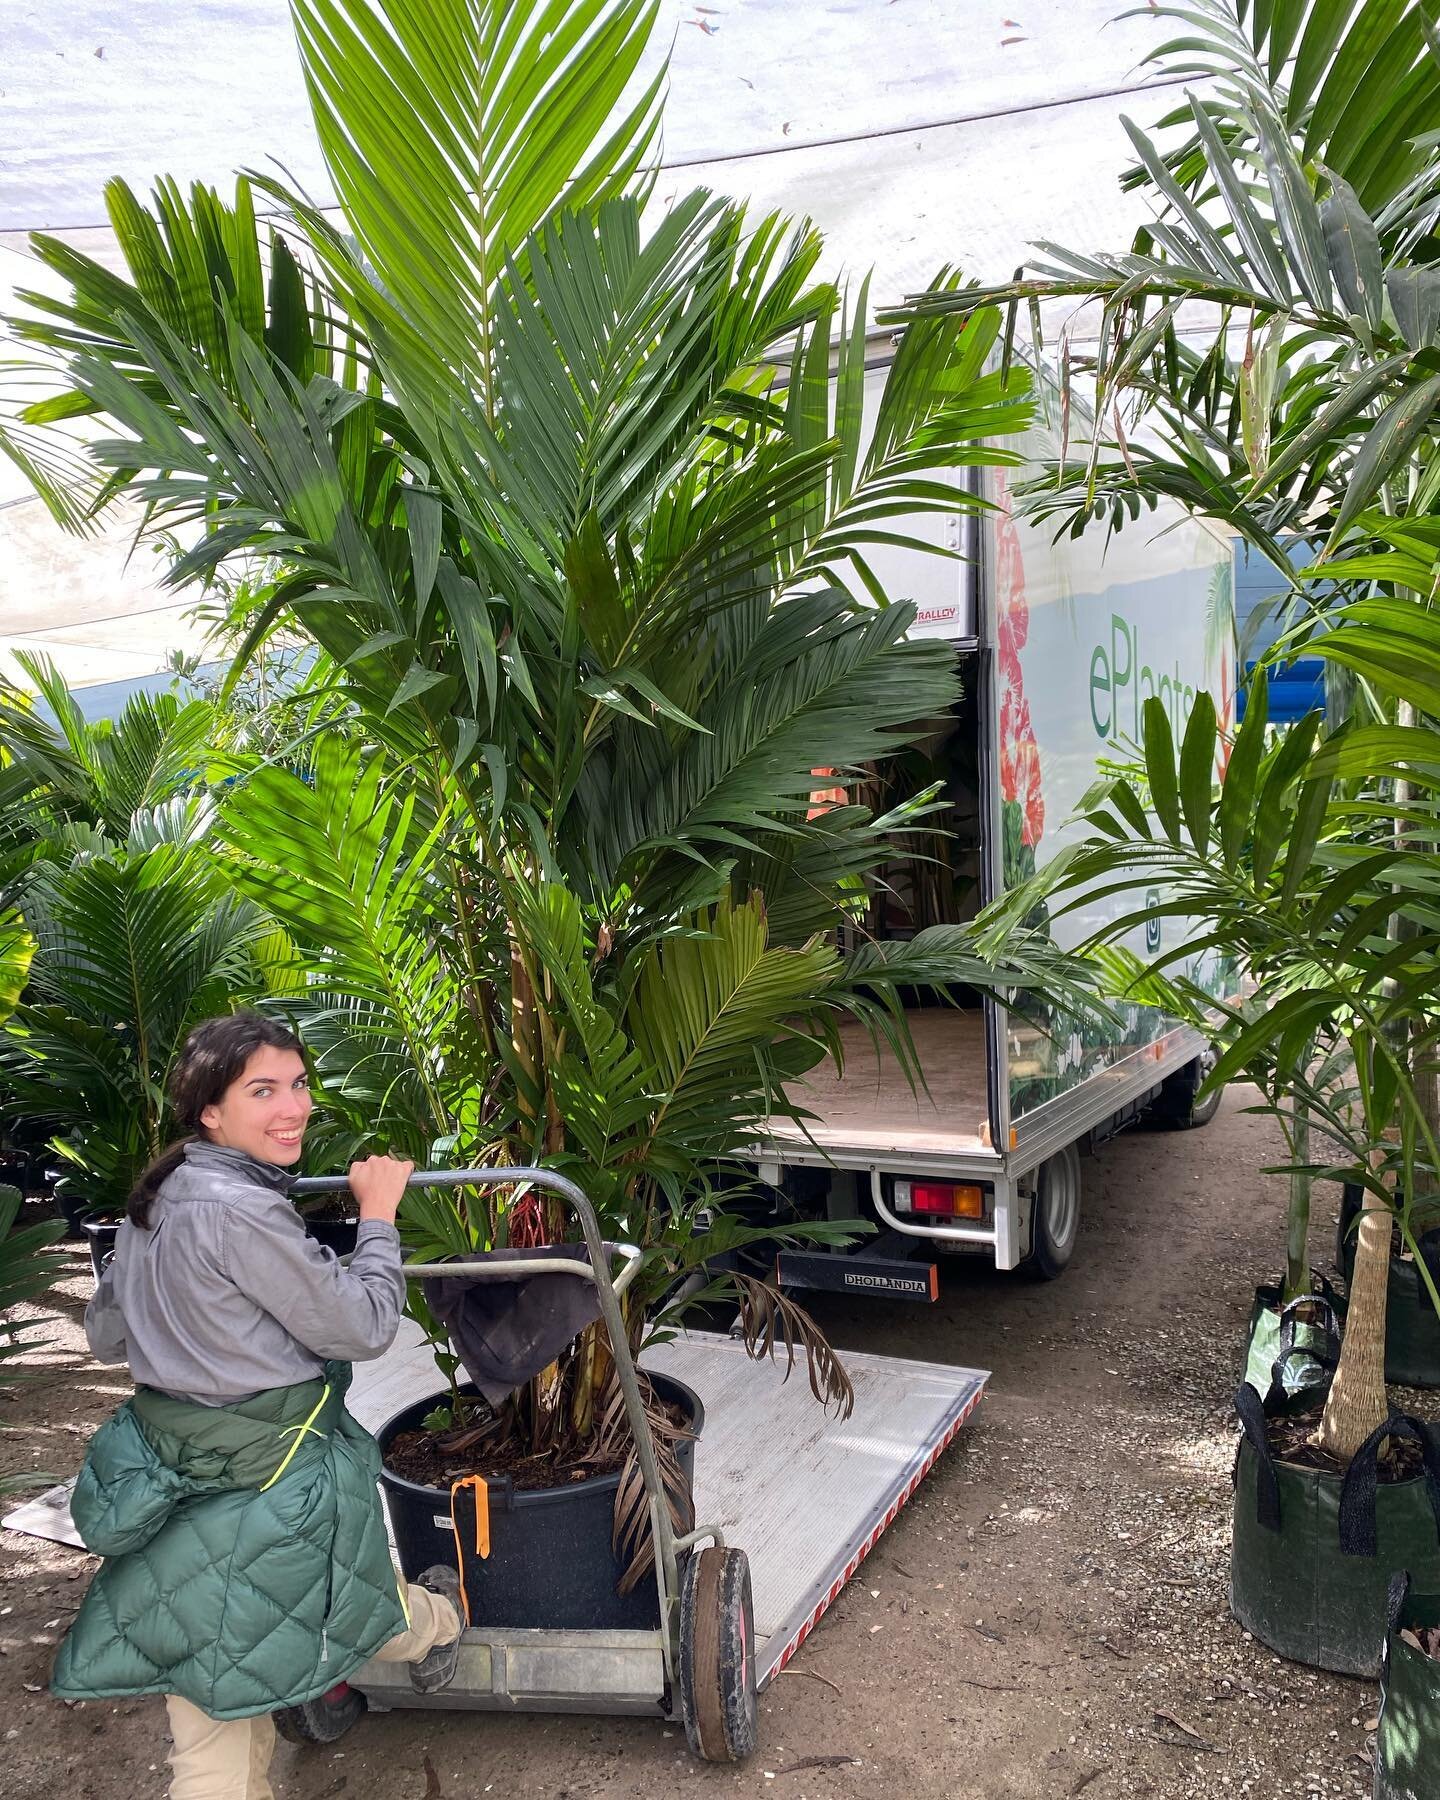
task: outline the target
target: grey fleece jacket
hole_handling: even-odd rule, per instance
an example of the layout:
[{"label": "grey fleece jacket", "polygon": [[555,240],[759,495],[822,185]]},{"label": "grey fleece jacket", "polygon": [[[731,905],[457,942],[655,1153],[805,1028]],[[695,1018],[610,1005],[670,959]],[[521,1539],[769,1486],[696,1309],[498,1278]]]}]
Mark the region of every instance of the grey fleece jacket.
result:
[{"label": "grey fleece jacket", "polygon": [[116,1252],[85,1312],[85,1330],[92,1351],[101,1363],[128,1363],[136,1383],[206,1405],[232,1405],[265,1390],[306,1381],[321,1373],[326,1359],[350,1361],[379,1357],[394,1341],[404,1296],[399,1237],[394,1225],[373,1220],[360,1223],[356,1252],[348,1267],[308,1236],[288,1197],[295,1178],[283,1169],[228,1148],[196,1142],[159,1190],[146,1230],[125,1221],[118,1230]]}]

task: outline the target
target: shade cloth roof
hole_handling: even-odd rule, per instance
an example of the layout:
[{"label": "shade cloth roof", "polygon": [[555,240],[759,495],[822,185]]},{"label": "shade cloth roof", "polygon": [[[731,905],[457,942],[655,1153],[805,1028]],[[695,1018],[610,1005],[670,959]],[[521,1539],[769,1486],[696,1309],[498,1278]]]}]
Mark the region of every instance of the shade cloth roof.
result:
[{"label": "shade cloth roof", "polygon": [[[1040,237],[1084,247],[1124,247],[1146,210],[1142,197],[1121,195],[1116,178],[1131,158],[1120,114],[1150,126],[1180,99],[1179,91],[1139,92],[1154,81],[1141,59],[1175,28],[1141,16],[1116,20],[1121,0],[666,0],[654,51],[672,50],[659,203],[698,184],[815,219],[827,236],[827,273],[857,276],[873,266],[872,305],[900,300],[949,262],[982,279],[1004,279]],[[307,108],[285,0],[195,0],[183,7],[142,0],[18,0],[7,10],[5,79],[0,94],[0,309],[13,289],[36,281],[26,234],[42,227],[103,258],[114,248],[104,223],[103,182],[118,173],[143,191],[159,172],[227,186],[237,168],[278,162],[316,198],[331,198]],[[130,555],[132,520],[85,544],[63,537],[8,463],[0,457],[0,668],[15,647],[45,650],[74,684],[104,684],[115,696],[164,667],[170,649],[198,650],[204,631],[183,617],[194,602],[161,591],[151,553]]]}]

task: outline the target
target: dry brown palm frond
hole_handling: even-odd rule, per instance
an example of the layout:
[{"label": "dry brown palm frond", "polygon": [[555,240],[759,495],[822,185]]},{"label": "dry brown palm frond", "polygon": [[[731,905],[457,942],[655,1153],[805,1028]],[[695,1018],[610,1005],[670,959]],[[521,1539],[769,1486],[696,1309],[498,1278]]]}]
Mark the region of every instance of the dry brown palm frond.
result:
[{"label": "dry brown palm frond", "polygon": [[740,1323],[747,1353],[753,1358],[774,1357],[782,1342],[787,1359],[785,1380],[793,1370],[798,1346],[804,1351],[811,1394],[828,1410],[833,1405],[839,1418],[848,1419],[854,1408],[855,1392],[841,1360],[811,1315],[789,1298],[761,1280],[738,1272],[732,1274],[739,1295]]},{"label": "dry brown palm frond", "polygon": [[[611,1379],[592,1454],[598,1458],[612,1454],[622,1443],[629,1446],[616,1495],[612,1541],[617,1558],[624,1564],[624,1572],[616,1590],[622,1595],[630,1593],[654,1569],[654,1542],[647,1495],[618,1379]],[[673,1422],[644,1372],[636,1371],[673,1529],[681,1536],[694,1528],[695,1517],[691,1485],[677,1458],[678,1446],[692,1435]]]}]

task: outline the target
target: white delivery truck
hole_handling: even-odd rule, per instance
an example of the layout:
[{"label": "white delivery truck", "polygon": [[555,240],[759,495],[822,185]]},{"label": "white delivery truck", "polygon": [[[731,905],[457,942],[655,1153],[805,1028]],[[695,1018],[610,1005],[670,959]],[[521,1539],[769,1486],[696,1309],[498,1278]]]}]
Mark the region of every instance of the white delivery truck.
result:
[{"label": "white delivery truck", "polygon": [[[1134,752],[1144,702],[1153,695],[1168,709],[1178,739],[1195,692],[1208,687],[1223,723],[1234,715],[1233,564],[1229,540],[1171,507],[1143,516],[1117,536],[1098,526],[1075,538],[1017,518],[1010,491],[1055,444],[1039,427],[1022,440],[1026,467],[964,472],[994,509],[924,522],[965,560],[896,552],[878,566],[890,596],[917,604],[916,632],[953,643],[965,692],[949,716],[936,720],[923,751],[891,777],[908,794],[932,780],[943,783],[943,833],[874,884],[865,932],[885,939],[968,918],[1087,829],[1069,821],[1102,762]],[[1151,1008],[1125,1008],[1122,1028],[1099,1033],[1043,1005],[1018,1001],[1011,1009],[962,991],[948,999],[917,994],[908,1018],[925,1084],[920,1093],[859,1025],[843,1031],[843,1073],[827,1060],[791,1092],[810,1115],[803,1127],[776,1115],[749,1152],[781,1215],[872,1220],[880,1230],[848,1251],[785,1251],[778,1260],[781,1285],[935,1299],[937,1252],[989,1252],[998,1267],[1058,1276],[1075,1247],[1081,1203],[1081,1152],[1145,1113],[1185,1126],[1207,1123],[1219,1098],[1194,1099],[1208,1067],[1204,1043]],[[1186,922],[1158,916],[1134,936],[1133,949],[1153,954],[1185,938]],[[1055,940],[1073,948],[1100,920],[1082,911],[1057,921]],[[1194,960],[1181,965],[1195,980],[1207,974]],[[1108,902],[1117,917],[1136,897]]]}]

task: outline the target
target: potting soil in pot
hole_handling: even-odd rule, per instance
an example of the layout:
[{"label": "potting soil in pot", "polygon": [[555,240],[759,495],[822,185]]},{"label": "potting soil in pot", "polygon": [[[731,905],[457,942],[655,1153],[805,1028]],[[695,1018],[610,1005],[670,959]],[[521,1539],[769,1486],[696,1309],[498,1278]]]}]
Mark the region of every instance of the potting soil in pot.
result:
[{"label": "potting soil in pot", "polygon": [[1388,1583],[1394,1569],[1409,1568],[1423,1587],[1440,1589],[1440,1444],[1425,1423],[1397,1414],[1370,1437],[1344,1473],[1304,1441],[1318,1423],[1318,1412],[1294,1418],[1269,1416],[1252,1388],[1242,1384],[1235,1401],[1245,1431],[1237,1450],[1230,1604],[1235,1618],[1258,1639],[1285,1657],[1338,1672],[1374,1677],[1385,1632]]},{"label": "potting soil in pot", "polygon": [[[578,1456],[571,1445],[536,1454],[505,1432],[503,1421],[478,1399],[474,1415],[455,1426],[439,1430],[418,1429],[400,1432],[386,1442],[385,1466],[403,1479],[422,1485],[448,1489],[453,1483],[478,1474],[499,1487],[508,1482],[521,1492],[545,1490],[620,1471],[628,1455],[628,1443]],[[678,1439],[688,1435],[688,1416],[677,1404],[662,1408]]]},{"label": "potting soil in pot", "polygon": [[1429,1800],[1440,1788],[1440,1593],[1414,1593],[1408,1571],[1392,1576],[1386,1644],[1381,1670],[1381,1703],[1376,1745],[1375,1800]]}]

